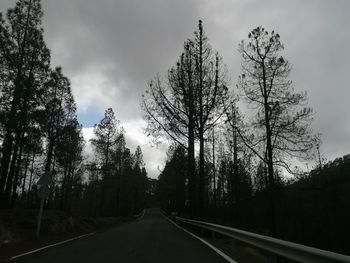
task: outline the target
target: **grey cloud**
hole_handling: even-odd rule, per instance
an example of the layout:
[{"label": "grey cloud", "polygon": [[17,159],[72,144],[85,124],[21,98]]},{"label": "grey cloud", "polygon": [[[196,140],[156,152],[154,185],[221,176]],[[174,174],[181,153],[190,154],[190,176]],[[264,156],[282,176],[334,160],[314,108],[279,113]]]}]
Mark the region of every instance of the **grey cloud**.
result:
[{"label": "grey cloud", "polygon": [[[118,89],[117,95],[113,97],[117,112],[122,120],[126,120],[130,118],[139,118],[139,99],[147,83],[158,71],[162,71],[172,65],[181,49],[183,41],[190,35],[196,20],[195,5],[190,1],[164,1],[160,0],[142,1],[110,1],[76,0],[50,1],[46,0],[43,5],[46,12],[45,20],[46,34],[49,46],[53,48],[53,59],[57,58],[57,63],[62,64],[68,75],[74,76],[85,73],[87,67],[92,65],[97,72],[105,68],[104,74],[109,81],[110,88]],[[105,64],[110,67],[106,70]]]},{"label": "grey cloud", "polygon": [[[345,0],[331,1],[324,0],[304,1],[300,0],[240,1],[224,0],[218,1],[204,0],[150,0],[146,1],[128,0],[123,1],[105,0],[43,0],[45,36],[51,49],[54,64],[60,64],[73,83],[73,91],[80,107],[94,106],[102,110],[112,105],[119,119],[125,122],[141,119],[139,100],[147,82],[158,72],[163,72],[173,65],[181,51],[183,42],[192,35],[198,19],[203,19],[204,25],[213,47],[221,54],[228,66],[233,86],[240,71],[240,57],[237,51],[238,42],[242,39],[246,39],[248,32],[256,26],[262,25],[268,29],[278,31],[285,46],[285,54],[294,67],[291,76],[296,90],[305,90],[309,93],[310,104],[316,112],[314,126],[315,131],[323,133],[323,151],[329,159],[350,152],[350,124],[348,102],[350,95],[348,79],[350,64],[350,43],[348,10],[350,9],[350,2]],[[0,10],[4,10],[14,3],[10,0],[1,0]],[[151,154],[147,149],[144,155]],[[146,158],[151,161],[151,156]]]}]

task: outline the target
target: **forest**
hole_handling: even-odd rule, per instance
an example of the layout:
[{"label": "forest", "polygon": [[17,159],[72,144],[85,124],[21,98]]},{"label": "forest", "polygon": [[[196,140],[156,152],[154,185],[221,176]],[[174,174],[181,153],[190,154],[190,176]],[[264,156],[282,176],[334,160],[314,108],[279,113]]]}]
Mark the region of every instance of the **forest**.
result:
[{"label": "forest", "polygon": [[232,226],[241,229],[327,250],[350,254],[350,247],[346,237],[350,234],[348,209],[350,197],[347,191],[350,182],[349,171],[349,155],[326,162],[321,149],[322,144],[321,135],[312,129],[312,121],[315,114],[309,105],[306,92],[295,89],[290,78],[291,65],[284,56],[284,45],[279,34],[260,26],[247,33],[247,38],[240,42],[237,49],[241,57],[241,72],[235,85],[230,84],[227,68],[218,52],[213,49],[204,30],[203,22],[199,21],[197,29],[192,37],[184,42],[183,50],[175,64],[164,75],[158,74],[149,82],[148,87],[143,96],[142,105],[149,135],[160,141],[166,140],[170,142],[166,164],[159,177],[156,186],[156,194],[163,209],[181,216]]},{"label": "forest", "polygon": [[39,0],[20,0],[4,14],[0,13],[0,155],[1,159],[0,178],[0,209],[37,209],[43,199],[45,209],[66,211],[68,214],[98,216],[130,216],[140,212],[143,208],[148,182],[142,151],[138,146],[133,154],[126,146],[125,132],[120,122],[116,117],[112,108],[106,109],[104,117],[94,127],[94,137],[90,141],[93,147],[93,155],[90,159],[84,155],[84,147],[87,142],[83,138],[82,127],[77,118],[77,106],[73,96],[70,81],[64,74],[62,67],[51,65],[50,51],[44,40],[44,30],[42,25],[43,11]]}]

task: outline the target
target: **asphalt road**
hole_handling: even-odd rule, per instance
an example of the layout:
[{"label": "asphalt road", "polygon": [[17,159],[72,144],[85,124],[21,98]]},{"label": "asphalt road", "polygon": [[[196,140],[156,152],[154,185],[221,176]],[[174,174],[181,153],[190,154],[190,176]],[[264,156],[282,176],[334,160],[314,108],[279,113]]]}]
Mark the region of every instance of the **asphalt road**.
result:
[{"label": "asphalt road", "polygon": [[193,263],[197,262],[204,263],[214,262],[223,263],[227,261],[207,246],[187,233],[172,224],[161,214],[159,209],[148,209],[141,220],[100,233],[47,249],[40,252],[10,261],[16,263],[24,262],[49,263],[73,263],[81,262],[85,263],[94,262],[101,262],[105,263],[109,262],[146,263],[168,262],[185,263],[189,262]]}]

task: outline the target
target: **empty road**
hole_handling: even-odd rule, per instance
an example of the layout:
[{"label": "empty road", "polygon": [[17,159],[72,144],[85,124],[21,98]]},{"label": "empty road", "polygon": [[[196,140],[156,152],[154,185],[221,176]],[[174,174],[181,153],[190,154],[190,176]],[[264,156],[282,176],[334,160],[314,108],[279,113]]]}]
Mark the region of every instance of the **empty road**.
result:
[{"label": "empty road", "polygon": [[146,263],[169,262],[184,263],[191,262],[212,263],[214,262],[223,263],[227,261],[207,246],[187,233],[170,223],[161,213],[159,209],[148,209],[141,220],[100,233],[44,250],[35,254],[30,255],[11,261],[17,263],[24,262],[49,263],[58,263],[81,262],[85,263],[94,262],[101,262],[105,263],[109,262]]}]

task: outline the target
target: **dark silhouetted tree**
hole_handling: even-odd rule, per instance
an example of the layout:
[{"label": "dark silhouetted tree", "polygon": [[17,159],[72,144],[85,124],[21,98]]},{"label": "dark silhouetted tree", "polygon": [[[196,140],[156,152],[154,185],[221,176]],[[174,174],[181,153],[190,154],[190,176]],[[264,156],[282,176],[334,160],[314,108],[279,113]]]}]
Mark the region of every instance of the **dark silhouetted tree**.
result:
[{"label": "dark silhouetted tree", "polygon": [[19,0],[14,8],[9,9],[7,13],[7,21],[0,17],[0,51],[2,60],[2,81],[7,81],[2,92],[2,102],[8,101],[2,105],[7,111],[2,113],[3,141],[0,180],[0,196],[2,205],[6,206],[10,205],[10,197],[16,187],[17,179],[16,167],[20,167],[21,153],[21,148],[23,149],[24,132],[28,124],[28,113],[34,99],[38,100],[38,92],[42,84],[42,79],[48,69],[50,61],[50,55],[43,39],[43,30],[41,26],[42,14],[41,5],[39,0]]},{"label": "dark silhouetted tree", "polygon": [[280,40],[280,36],[273,31],[269,33],[262,27],[258,27],[249,33],[247,42],[242,41],[239,46],[239,50],[242,55],[242,73],[239,80],[239,87],[243,92],[249,104],[253,105],[256,110],[255,116],[251,124],[254,137],[250,136],[251,141],[246,137],[242,136],[243,140],[248,148],[254,152],[267,166],[269,187],[270,191],[271,213],[271,231],[272,235],[276,235],[275,208],[275,187],[276,175],[274,172],[274,166],[281,166],[291,173],[290,162],[293,158],[307,158],[314,145],[314,138],[310,126],[312,114],[311,108],[305,107],[307,100],[306,94],[295,92],[291,82],[288,78],[290,73],[290,65],[288,61],[280,55],[284,48]]},{"label": "dark silhouetted tree", "polygon": [[101,198],[101,202],[100,206],[103,210],[104,205],[108,182],[110,180],[112,164],[111,155],[113,151],[116,144],[121,137],[122,132],[119,128],[119,122],[115,116],[112,108],[108,108],[105,112],[104,117],[99,124],[95,125],[94,130],[95,138],[91,139],[91,142],[94,147],[97,160],[98,167],[102,172],[102,181]]},{"label": "dark silhouetted tree", "polygon": [[[143,100],[142,106],[145,113],[145,118],[148,122],[148,132],[155,137],[160,136],[165,136],[169,137],[187,149],[188,153],[188,162],[189,196],[190,212],[192,216],[196,213],[200,218],[203,215],[205,192],[206,187],[205,182],[204,168],[205,164],[204,155],[204,146],[205,134],[213,126],[223,113],[223,105],[227,93],[226,80],[226,70],[219,55],[213,51],[203,30],[202,23],[203,22],[199,21],[198,29],[195,33],[194,38],[185,42],[184,51],[175,67],[171,68],[168,73],[167,79],[164,83],[159,76],[151,82]],[[199,174],[198,187],[195,173],[195,139],[199,138]],[[196,200],[198,200],[198,205],[195,212],[194,205]]]}]

